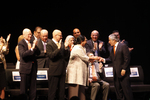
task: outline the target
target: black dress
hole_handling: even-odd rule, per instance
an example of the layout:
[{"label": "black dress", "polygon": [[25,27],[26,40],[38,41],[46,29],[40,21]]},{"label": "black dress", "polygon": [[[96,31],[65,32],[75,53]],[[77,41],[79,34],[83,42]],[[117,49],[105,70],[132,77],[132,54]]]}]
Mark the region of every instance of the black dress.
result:
[{"label": "black dress", "polygon": [[4,86],[5,88],[7,83],[6,82],[6,75],[3,63],[0,63],[0,89],[4,88]]}]

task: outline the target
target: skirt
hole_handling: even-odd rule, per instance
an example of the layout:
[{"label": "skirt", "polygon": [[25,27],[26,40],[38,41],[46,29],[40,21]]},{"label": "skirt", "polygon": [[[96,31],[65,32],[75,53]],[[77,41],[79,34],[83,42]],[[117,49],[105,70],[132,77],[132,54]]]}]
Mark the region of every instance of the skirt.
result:
[{"label": "skirt", "polygon": [[0,63],[0,88],[3,88],[7,86],[6,83],[7,85],[6,79],[6,75],[3,63]]}]

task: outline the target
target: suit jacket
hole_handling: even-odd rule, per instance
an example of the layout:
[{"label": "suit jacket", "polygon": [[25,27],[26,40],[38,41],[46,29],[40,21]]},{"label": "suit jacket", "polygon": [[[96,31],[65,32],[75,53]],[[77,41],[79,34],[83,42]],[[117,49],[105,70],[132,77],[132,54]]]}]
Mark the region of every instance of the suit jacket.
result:
[{"label": "suit jacket", "polygon": [[[37,65],[37,63],[35,55],[39,55],[40,53],[40,51],[36,46],[35,49],[32,50],[34,51],[28,50],[28,45],[24,39],[22,40],[18,43],[18,44],[20,59],[20,68],[19,72],[22,73],[26,74],[30,74],[32,67],[32,65],[33,61],[36,67]],[[36,69],[37,71],[37,68]]]},{"label": "suit jacket", "polygon": [[88,69],[87,68],[87,64],[89,60],[89,58],[86,54],[85,48],[83,48],[80,44],[79,46],[78,44],[74,46],[71,52],[70,58],[69,61],[67,68],[66,81],[66,83],[73,84],[77,84],[81,85],[86,86],[87,80],[88,76],[87,78],[87,73]]},{"label": "suit jacket", "polygon": [[117,75],[117,77],[122,78],[121,74],[121,70],[123,69],[126,70],[126,74],[128,74],[129,76],[130,72],[129,64],[130,60],[130,54],[128,48],[126,44],[122,43],[119,42],[117,48],[116,49],[115,56],[114,53],[113,48],[110,54],[109,58],[106,59],[106,62],[108,62],[112,61],[113,65],[113,71],[114,75]]},{"label": "suit jacket", "polygon": [[[108,43],[107,42],[107,47],[110,55],[111,52],[113,47]],[[128,42],[126,41],[124,41],[122,42],[128,46]],[[121,39],[120,42],[122,41]]]},{"label": "suit jacket", "polygon": [[[37,46],[39,49],[41,53],[39,53],[41,54],[37,56],[38,69],[39,68],[48,68],[47,64],[48,66],[49,64],[49,59],[47,53],[44,53],[44,47],[41,39],[39,39]],[[47,44],[50,40],[49,38],[47,41]]]},{"label": "suit jacket", "polygon": [[59,50],[56,44],[55,44],[53,40],[50,40],[47,44],[46,48],[47,54],[50,60],[49,65],[49,74],[50,76],[54,76],[65,75],[66,73],[66,65],[67,67],[65,59],[69,56],[69,51],[67,48],[66,51],[63,43],[62,41],[61,47]]},{"label": "suit jacket", "polygon": [[[94,49],[93,51],[94,45],[92,39],[91,39],[89,40],[88,40],[85,46],[86,48],[86,52],[91,52],[95,53]],[[98,46],[99,47],[99,43],[103,42],[102,50],[99,50],[99,48],[98,49],[98,56],[100,56],[104,57],[106,52],[105,47],[105,45],[103,41],[99,40],[97,40],[97,48]]]},{"label": "suit jacket", "polygon": [[[33,34],[30,41],[30,43],[33,43],[34,39],[35,41],[35,36]],[[41,39],[36,39],[39,41]]]},{"label": "suit jacket", "polygon": [[36,38],[32,35],[30,42],[30,43],[34,43],[33,42],[35,39]]}]

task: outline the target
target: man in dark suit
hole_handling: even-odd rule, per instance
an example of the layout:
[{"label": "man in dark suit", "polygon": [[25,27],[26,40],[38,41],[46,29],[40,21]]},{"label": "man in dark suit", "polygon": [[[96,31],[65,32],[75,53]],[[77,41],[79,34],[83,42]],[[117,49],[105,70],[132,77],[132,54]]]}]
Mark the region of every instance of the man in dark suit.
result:
[{"label": "man in dark suit", "polygon": [[[124,40],[126,39],[121,40],[120,37],[119,31],[117,30],[115,30],[111,33],[114,34],[118,37],[119,41],[119,42],[123,43],[127,45],[130,52],[134,49],[133,47],[131,48],[130,49],[129,45],[127,41]],[[109,53],[111,52],[112,48],[112,47],[109,43],[107,44]]]},{"label": "man in dark suit", "polygon": [[37,70],[37,63],[35,55],[41,54],[40,53],[40,52],[37,47],[36,44],[37,46],[37,40],[34,40],[32,45],[32,43],[30,43],[31,37],[32,35],[31,30],[26,28],[26,29],[23,30],[23,35],[24,39],[19,42],[18,45],[20,57],[20,70],[19,70],[21,78],[20,87],[20,94],[27,94],[27,90],[29,87],[29,100],[35,100],[36,98],[36,78],[37,74],[36,76]]},{"label": "man in dark suit", "polygon": [[68,44],[69,43],[65,43],[65,45],[61,42],[62,40],[62,33],[61,31],[56,29],[56,30],[53,31],[52,36],[53,34],[53,39],[48,42],[46,48],[47,53],[50,60],[49,69],[49,87],[48,96],[48,100],[54,100],[56,95],[56,90],[58,90],[58,96],[57,94],[58,100],[64,100],[65,86],[65,82],[66,68],[67,64],[66,66],[66,62],[65,60],[67,56],[68,58],[69,52],[68,48],[67,50]]},{"label": "man in dark suit", "polygon": [[130,59],[130,55],[128,47],[127,48],[126,44],[119,42],[119,40],[117,36],[113,34],[109,35],[109,42],[112,47],[113,45],[113,48],[110,54],[109,58],[105,59],[101,58],[101,61],[105,62],[109,62],[112,61],[113,65],[113,70],[114,80],[114,84],[116,92],[117,99],[120,100],[133,100],[132,89],[131,91],[130,82],[129,76],[130,74],[130,69],[129,65]]},{"label": "man in dark suit", "polygon": [[40,38],[38,42],[37,46],[41,52],[41,54],[37,56],[38,69],[39,68],[49,68],[49,60],[48,56],[46,52],[46,47],[47,43],[51,40],[49,39],[48,38],[48,31],[46,29],[42,29],[40,34]]},{"label": "man in dark suit", "polygon": [[39,26],[37,26],[34,31],[34,33],[31,38],[30,42],[31,42],[32,44],[35,39],[39,41],[40,37],[40,35],[42,28]]},{"label": "man in dark suit", "polygon": [[105,46],[103,45],[105,45],[103,41],[99,40],[98,41],[99,36],[99,32],[97,30],[93,30],[91,33],[91,39],[87,41],[86,46],[85,44],[86,50],[86,52],[93,52],[95,56],[100,56],[105,57],[106,49],[105,51]]}]

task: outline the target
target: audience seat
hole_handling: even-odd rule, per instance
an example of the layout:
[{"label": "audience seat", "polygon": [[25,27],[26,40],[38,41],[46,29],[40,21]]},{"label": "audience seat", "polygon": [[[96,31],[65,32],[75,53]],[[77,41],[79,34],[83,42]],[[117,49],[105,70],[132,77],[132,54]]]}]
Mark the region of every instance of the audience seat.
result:
[{"label": "audience seat", "polygon": [[[134,68],[138,70],[134,70],[136,71],[132,73],[134,75],[130,77],[131,82],[131,86],[133,93],[144,93],[144,95],[148,95],[145,93],[150,93],[150,84],[144,84],[144,77],[143,70],[141,66],[130,66],[130,68]],[[20,93],[20,81],[14,81],[13,78],[12,72],[19,72],[19,69],[9,69],[11,68],[7,69],[6,70],[7,85],[6,90],[6,96],[10,97],[13,96],[18,96]],[[109,98],[112,98],[111,94],[115,95],[115,89],[113,81],[113,77],[112,66],[107,66],[109,67],[103,67],[102,71],[104,72],[101,75],[101,76],[103,80],[108,82],[109,84],[110,82],[110,87],[109,96],[110,94]],[[48,94],[48,80],[37,80],[37,96],[47,96]],[[47,76],[48,74],[48,70],[50,69],[46,68],[38,68],[38,71],[44,70],[42,71],[47,71]],[[85,92],[88,93],[87,97],[90,98],[89,96],[90,96],[89,92]],[[86,91],[88,91],[88,89],[86,86]],[[9,65],[13,66],[12,64]],[[65,92],[68,93],[68,91]],[[108,72],[107,74],[105,73]],[[67,91],[67,86],[66,89]],[[67,94],[66,95],[67,97]]]},{"label": "audience seat", "polygon": [[[146,93],[144,94],[145,96],[147,92],[148,93],[150,93],[150,84],[144,84],[144,75],[142,67],[138,65],[139,66],[130,66],[131,75],[130,76],[131,86],[133,94],[134,93],[140,92],[141,93]],[[110,90],[109,94],[114,94],[115,90],[115,87],[114,86],[112,74],[114,72],[110,72],[112,71],[112,66],[107,66],[109,67],[103,67],[102,71],[103,69],[102,78],[103,80],[108,82],[109,84],[110,82]],[[108,71],[106,75],[106,73],[107,69]],[[133,68],[133,71],[131,71],[132,70]],[[136,69],[138,70],[135,70]],[[107,77],[108,76],[110,77]]]}]

